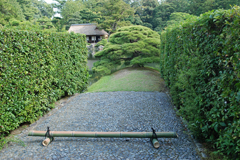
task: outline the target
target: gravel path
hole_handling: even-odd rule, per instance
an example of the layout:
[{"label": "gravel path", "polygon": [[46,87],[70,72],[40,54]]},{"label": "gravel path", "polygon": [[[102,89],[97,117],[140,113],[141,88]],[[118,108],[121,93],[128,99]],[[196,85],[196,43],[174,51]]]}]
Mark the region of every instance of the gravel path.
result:
[{"label": "gravel path", "polygon": [[[27,145],[25,147],[14,143],[10,144],[8,148],[3,149],[0,153],[0,159],[85,159],[134,159],[138,160],[143,159],[164,159],[168,160],[183,159],[192,159],[190,160],[200,159],[195,149],[196,148],[191,138],[184,131],[185,129],[180,118],[176,116],[175,112],[169,98],[165,93],[157,92],[101,92],[97,93],[86,93],[80,94],[74,97],[60,109],[56,109],[55,113],[36,123],[17,136]],[[52,131],[123,131],[128,132],[151,131],[151,126],[158,132],[172,131],[177,132],[179,138],[159,138],[160,145],[160,149],[154,149],[148,139],[138,138],[133,139],[121,138],[80,138],[68,137],[64,138],[58,137],[47,147],[43,147],[41,144],[43,137],[30,137],[26,135],[30,129],[39,130],[46,130],[48,125]]]}]

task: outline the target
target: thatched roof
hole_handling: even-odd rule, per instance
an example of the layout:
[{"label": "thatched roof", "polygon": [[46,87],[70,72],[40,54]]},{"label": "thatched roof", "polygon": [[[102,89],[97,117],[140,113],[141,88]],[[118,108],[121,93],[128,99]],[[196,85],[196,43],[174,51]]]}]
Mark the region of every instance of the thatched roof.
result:
[{"label": "thatched roof", "polygon": [[99,30],[96,25],[97,24],[72,24],[69,29],[69,31],[68,29],[69,33],[71,32],[84,34],[86,35],[90,35],[88,36],[93,35],[100,35],[98,36],[108,35],[108,33],[107,32],[103,30]]}]

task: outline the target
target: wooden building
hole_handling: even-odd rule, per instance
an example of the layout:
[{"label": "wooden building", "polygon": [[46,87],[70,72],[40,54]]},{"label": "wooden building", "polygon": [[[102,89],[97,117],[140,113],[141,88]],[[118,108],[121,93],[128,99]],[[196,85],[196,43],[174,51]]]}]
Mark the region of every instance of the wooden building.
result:
[{"label": "wooden building", "polygon": [[69,29],[69,33],[71,32],[85,34],[86,36],[87,42],[90,43],[96,43],[105,38],[108,38],[108,33],[106,31],[98,29],[96,25],[97,24],[72,24]]}]

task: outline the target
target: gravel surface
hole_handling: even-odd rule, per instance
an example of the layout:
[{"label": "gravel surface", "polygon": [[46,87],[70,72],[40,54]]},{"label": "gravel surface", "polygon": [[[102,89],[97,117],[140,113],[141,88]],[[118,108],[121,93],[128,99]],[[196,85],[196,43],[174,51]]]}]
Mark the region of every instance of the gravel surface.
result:
[{"label": "gravel surface", "polygon": [[[40,120],[30,127],[24,130],[21,134],[17,135],[27,145],[24,147],[18,144],[12,143],[6,148],[0,151],[0,159],[85,159],[134,159],[138,160],[143,159],[164,159],[168,160],[183,159],[189,159],[194,160],[200,158],[196,151],[196,147],[193,141],[189,135],[185,133],[185,128],[180,118],[176,114],[169,98],[165,93],[157,92],[101,92],[97,93],[86,93],[80,94],[72,98],[62,107],[56,110],[52,115]],[[172,131],[177,132],[179,138],[159,138],[160,148],[157,149],[153,148],[149,140],[144,138],[94,138],[56,137],[54,141],[47,147],[43,147],[41,143],[44,137],[32,137],[26,135],[30,129],[39,130],[46,130],[48,125],[52,131],[111,131],[134,132],[150,132],[152,127],[158,132],[165,132]]]}]

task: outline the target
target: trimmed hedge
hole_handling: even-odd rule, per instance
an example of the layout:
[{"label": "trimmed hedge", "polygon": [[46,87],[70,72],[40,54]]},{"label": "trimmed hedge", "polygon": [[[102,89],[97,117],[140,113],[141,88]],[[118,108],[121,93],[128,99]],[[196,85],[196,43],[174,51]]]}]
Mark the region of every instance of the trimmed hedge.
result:
[{"label": "trimmed hedge", "polygon": [[175,104],[178,108],[181,115],[188,120],[190,128],[193,132],[195,136],[213,144],[213,146],[217,148],[219,153],[223,153],[234,159],[239,159],[240,155],[240,26],[240,7],[236,6],[229,10],[219,10],[208,12],[194,19],[188,20],[176,26],[167,29],[161,35],[161,42],[160,69],[162,75],[170,89],[171,95]]},{"label": "trimmed hedge", "polygon": [[0,30],[0,134],[8,133],[18,127],[22,123],[36,121],[41,116],[42,116],[52,108],[53,108],[53,103],[62,97],[68,95],[83,91],[86,87],[88,79],[87,64],[87,52],[85,36],[79,34],[30,32],[24,31]]}]

